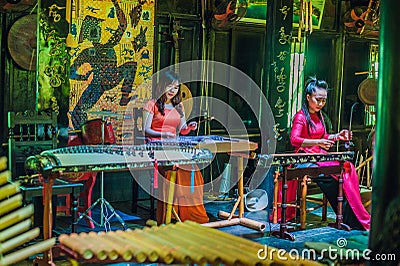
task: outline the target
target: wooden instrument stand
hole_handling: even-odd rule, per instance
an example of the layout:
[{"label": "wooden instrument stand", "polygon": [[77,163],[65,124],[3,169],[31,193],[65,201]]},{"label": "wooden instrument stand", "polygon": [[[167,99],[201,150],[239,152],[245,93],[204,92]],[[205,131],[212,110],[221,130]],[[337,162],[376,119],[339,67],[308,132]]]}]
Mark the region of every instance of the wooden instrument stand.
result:
[{"label": "wooden instrument stand", "polygon": [[[321,175],[328,176],[334,174],[338,174],[338,192],[337,199],[338,201],[336,217],[336,222],[330,223],[328,225],[337,229],[345,230],[350,232],[350,227],[343,223],[342,206],[343,208],[343,161],[340,161],[340,165],[330,166],[326,166],[303,168],[289,168],[287,165],[283,167],[283,174],[275,173],[275,180],[274,191],[278,192],[278,182],[277,180],[280,176],[282,180],[282,191],[281,214],[281,218],[280,227],[279,231],[273,231],[272,235],[283,239],[287,239],[293,241],[296,239],[292,234],[288,232],[286,222],[287,196],[287,187],[288,189],[287,181],[292,180],[306,176],[310,178],[317,177]],[[277,206],[277,198],[275,195],[274,204],[274,215],[276,218]],[[305,196],[302,200],[305,205]]]}]

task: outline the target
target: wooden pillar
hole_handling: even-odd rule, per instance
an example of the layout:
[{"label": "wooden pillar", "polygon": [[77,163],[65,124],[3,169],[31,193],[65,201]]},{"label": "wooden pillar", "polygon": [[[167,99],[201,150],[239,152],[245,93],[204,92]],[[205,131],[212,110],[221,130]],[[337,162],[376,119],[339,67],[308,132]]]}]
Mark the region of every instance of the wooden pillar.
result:
[{"label": "wooden pillar", "polygon": [[275,121],[274,129],[277,141],[277,151],[284,151],[286,148],[286,141],[287,135],[289,98],[291,48],[293,13],[293,0],[272,0],[268,1],[267,20],[267,32],[265,69],[267,70],[266,85],[263,89],[271,106]]},{"label": "wooden pillar", "polygon": [[[399,232],[400,224],[400,218],[398,214],[400,211],[400,158],[400,117],[399,113],[400,99],[400,83],[398,78],[400,71],[400,63],[398,51],[400,55],[398,45],[400,42],[400,18],[398,11],[400,8],[400,1],[395,0],[380,1],[380,44],[379,73],[377,105],[376,144],[374,152],[374,175],[372,201],[372,216],[369,246],[373,253],[378,254],[384,254],[393,253],[397,254],[397,262],[386,261],[384,265],[396,265],[400,259],[400,236]],[[371,265],[382,265],[380,261],[370,261]]]}]

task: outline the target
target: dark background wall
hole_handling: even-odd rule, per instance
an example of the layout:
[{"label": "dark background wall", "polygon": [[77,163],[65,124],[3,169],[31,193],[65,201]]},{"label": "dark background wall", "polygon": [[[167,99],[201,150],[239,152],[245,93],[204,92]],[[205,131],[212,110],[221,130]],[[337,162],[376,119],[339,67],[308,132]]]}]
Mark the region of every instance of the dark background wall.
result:
[{"label": "dark background wall", "polygon": [[[253,23],[240,21],[234,28],[221,31],[215,31],[207,25],[206,29],[202,28],[201,5],[201,0],[164,0],[158,1],[156,24],[155,70],[157,70],[175,63],[177,50],[171,41],[174,20],[179,20],[181,27],[179,46],[179,58],[181,62],[190,60],[201,59],[203,53],[209,59],[226,63],[238,68],[250,76],[266,93],[267,89],[263,83],[267,63],[266,58],[270,47],[266,47],[267,32],[265,22]],[[342,128],[348,126],[349,107],[353,101],[357,101],[357,91],[358,85],[366,76],[355,76],[353,72],[367,70],[369,63],[368,57],[370,44],[376,42],[376,39],[365,39],[356,34],[345,32],[342,21],[345,8],[365,4],[356,2],[327,0],[321,29],[315,31],[309,36],[305,52],[307,60],[305,71],[306,75],[316,75],[327,80],[331,86],[332,90],[326,110],[331,118],[334,131],[340,124]],[[7,36],[13,22],[20,17],[29,13],[31,8],[24,11],[0,13],[2,24],[0,38],[0,106],[0,139],[4,146],[7,140],[7,111],[22,112],[28,110],[35,110],[36,102],[36,72],[23,69],[17,65],[11,57],[7,43]],[[246,103],[238,101],[236,95],[227,89],[217,85],[210,85],[209,90],[209,96],[218,98],[228,103],[234,108],[247,108]],[[252,141],[259,141],[254,115],[243,110],[240,114],[249,132]],[[359,108],[354,118],[354,124],[361,132],[369,130],[364,127],[363,108]],[[189,86],[194,97],[202,94],[201,85],[196,83]],[[211,123],[211,134],[224,134],[223,128],[216,123]],[[129,186],[113,200],[129,197],[130,193]],[[64,119],[65,113],[59,113],[60,119]],[[117,178],[109,182],[114,182],[121,177]],[[230,121],[228,115],[225,121]]]}]

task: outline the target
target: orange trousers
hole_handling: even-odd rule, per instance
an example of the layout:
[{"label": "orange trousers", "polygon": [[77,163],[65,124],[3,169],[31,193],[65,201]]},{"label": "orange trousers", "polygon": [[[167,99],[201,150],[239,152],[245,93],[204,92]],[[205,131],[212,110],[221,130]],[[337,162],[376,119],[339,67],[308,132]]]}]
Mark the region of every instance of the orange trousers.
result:
[{"label": "orange trousers", "polygon": [[[188,220],[200,223],[205,223],[209,221],[206,211],[203,204],[203,187],[204,183],[202,175],[196,165],[193,170],[177,168],[176,178],[173,201],[173,207],[181,220],[183,221]],[[163,224],[165,222],[166,209],[170,182],[163,182],[159,181],[158,196],[156,216],[158,224]],[[159,171],[161,175],[166,176],[166,180],[170,180],[172,168],[159,169]],[[192,184],[192,171],[194,171],[194,183]],[[194,185],[192,189],[190,185]]]}]

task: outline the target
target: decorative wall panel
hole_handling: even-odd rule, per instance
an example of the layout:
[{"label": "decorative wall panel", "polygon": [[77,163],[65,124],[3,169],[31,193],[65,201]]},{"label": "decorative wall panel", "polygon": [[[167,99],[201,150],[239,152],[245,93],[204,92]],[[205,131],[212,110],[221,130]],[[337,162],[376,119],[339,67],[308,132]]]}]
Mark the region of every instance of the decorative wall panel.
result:
[{"label": "decorative wall panel", "polygon": [[151,76],[153,72],[154,9],[155,3],[151,0],[141,0],[137,1],[127,0],[98,1],[86,0],[73,0],[71,8],[71,19],[70,32],[66,42],[71,48],[69,119],[69,128],[78,130],[85,122],[94,119],[107,117],[111,122],[117,137],[117,143],[122,143],[123,126],[133,127],[132,117],[125,111],[142,107],[151,96]]}]

